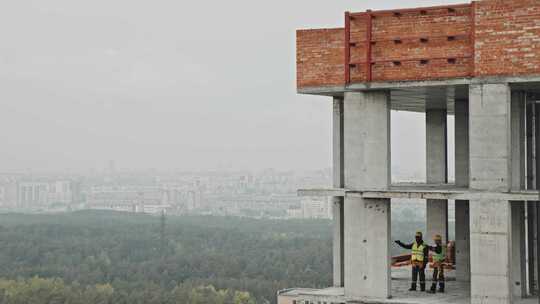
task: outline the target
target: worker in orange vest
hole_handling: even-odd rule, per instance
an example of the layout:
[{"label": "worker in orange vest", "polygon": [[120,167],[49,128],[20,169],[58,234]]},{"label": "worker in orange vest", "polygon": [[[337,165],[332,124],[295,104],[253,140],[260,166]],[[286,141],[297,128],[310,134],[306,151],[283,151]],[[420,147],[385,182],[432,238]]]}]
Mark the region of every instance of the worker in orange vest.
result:
[{"label": "worker in orange vest", "polygon": [[434,236],[435,246],[428,246],[430,251],[434,252],[433,256],[432,254],[434,272],[433,273],[433,282],[429,292],[434,293],[436,292],[437,282],[439,285],[439,292],[444,293],[445,291],[445,286],[444,267],[443,263],[445,262],[446,258],[446,249],[442,242],[442,236],[438,234]]},{"label": "worker in orange vest", "polygon": [[428,260],[428,254],[429,250],[428,246],[424,243],[423,239],[422,232],[418,231],[415,235],[415,241],[409,244],[405,244],[398,240],[394,242],[403,248],[412,250],[411,254],[412,274],[412,280],[411,287],[408,291],[417,291],[417,285],[418,275],[420,278],[420,285],[421,291],[425,291],[426,284],[425,281],[425,268],[427,264]]}]

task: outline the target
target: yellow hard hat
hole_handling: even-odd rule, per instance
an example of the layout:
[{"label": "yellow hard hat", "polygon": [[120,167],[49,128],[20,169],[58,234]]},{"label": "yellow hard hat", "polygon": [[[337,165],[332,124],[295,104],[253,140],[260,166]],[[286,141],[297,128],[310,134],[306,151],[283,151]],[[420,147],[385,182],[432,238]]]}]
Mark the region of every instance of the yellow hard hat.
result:
[{"label": "yellow hard hat", "polygon": [[437,241],[442,241],[442,239],[441,235],[437,234],[434,236],[434,240]]},{"label": "yellow hard hat", "polygon": [[415,237],[422,237],[422,233],[423,232],[417,231],[415,235]]}]

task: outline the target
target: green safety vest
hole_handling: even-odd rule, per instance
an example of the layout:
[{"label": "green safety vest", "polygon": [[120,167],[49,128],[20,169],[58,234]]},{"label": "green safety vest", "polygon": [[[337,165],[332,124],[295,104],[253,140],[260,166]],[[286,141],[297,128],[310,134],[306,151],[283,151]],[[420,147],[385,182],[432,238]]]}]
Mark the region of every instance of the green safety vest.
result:
[{"label": "green safety vest", "polygon": [[434,262],[443,262],[446,258],[446,246],[442,246],[441,253],[434,253],[432,257]]},{"label": "green safety vest", "polygon": [[412,247],[412,249],[411,260],[414,261],[423,262],[424,260],[424,250],[425,246],[424,244],[420,245],[418,245],[415,241]]}]

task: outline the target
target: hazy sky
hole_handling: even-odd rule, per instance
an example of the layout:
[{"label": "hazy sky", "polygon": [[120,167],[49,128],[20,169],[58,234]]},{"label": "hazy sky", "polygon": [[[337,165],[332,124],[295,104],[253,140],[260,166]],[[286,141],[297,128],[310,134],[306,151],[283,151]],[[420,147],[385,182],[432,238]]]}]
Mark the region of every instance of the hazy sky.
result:
[{"label": "hazy sky", "polygon": [[[283,1],[231,0],[227,1],[137,0],[2,0],[0,6],[0,171],[103,168],[108,160],[115,160],[118,168],[175,168],[188,169],[227,168],[254,169],[270,167],[281,169],[323,168],[331,164],[331,103],[329,98],[295,95],[295,29],[300,28],[333,27],[342,26],[344,10],[352,11],[456,3],[461,1],[346,1],[342,0],[324,1],[303,0]],[[394,138],[401,154],[422,160],[417,148],[423,144],[423,121],[398,114],[393,123],[411,122],[411,127],[402,129]],[[409,148],[405,140],[413,143]]]}]

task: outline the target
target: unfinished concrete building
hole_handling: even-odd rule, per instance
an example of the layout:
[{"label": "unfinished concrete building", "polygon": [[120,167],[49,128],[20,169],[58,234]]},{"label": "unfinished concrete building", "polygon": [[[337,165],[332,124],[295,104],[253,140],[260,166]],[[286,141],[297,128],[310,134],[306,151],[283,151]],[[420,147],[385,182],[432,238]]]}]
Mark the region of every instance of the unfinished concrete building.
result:
[{"label": "unfinished concrete building", "polygon": [[[538,302],[530,297],[538,295],[538,234],[540,169],[540,110],[540,0],[486,0],[459,5],[345,13],[344,28],[297,30],[297,84],[299,93],[329,96],[333,102],[333,153],[334,189],[300,189],[300,195],[328,196],[334,199],[333,287],[321,290],[292,289],[278,293],[281,303],[334,303],[383,302],[400,303],[505,303]],[[413,198],[426,200],[427,235],[439,234],[448,237],[448,200],[455,200],[456,240],[456,280],[465,286],[463,294],[450,299],[442,297],[400,299],[400,294],[391,278],[391,201],[396,198]],[[390,110],[425,112],[427,184],[393,184],[391,179]],[[447,115],[455,115],[455,183],[448,184]]]}]

